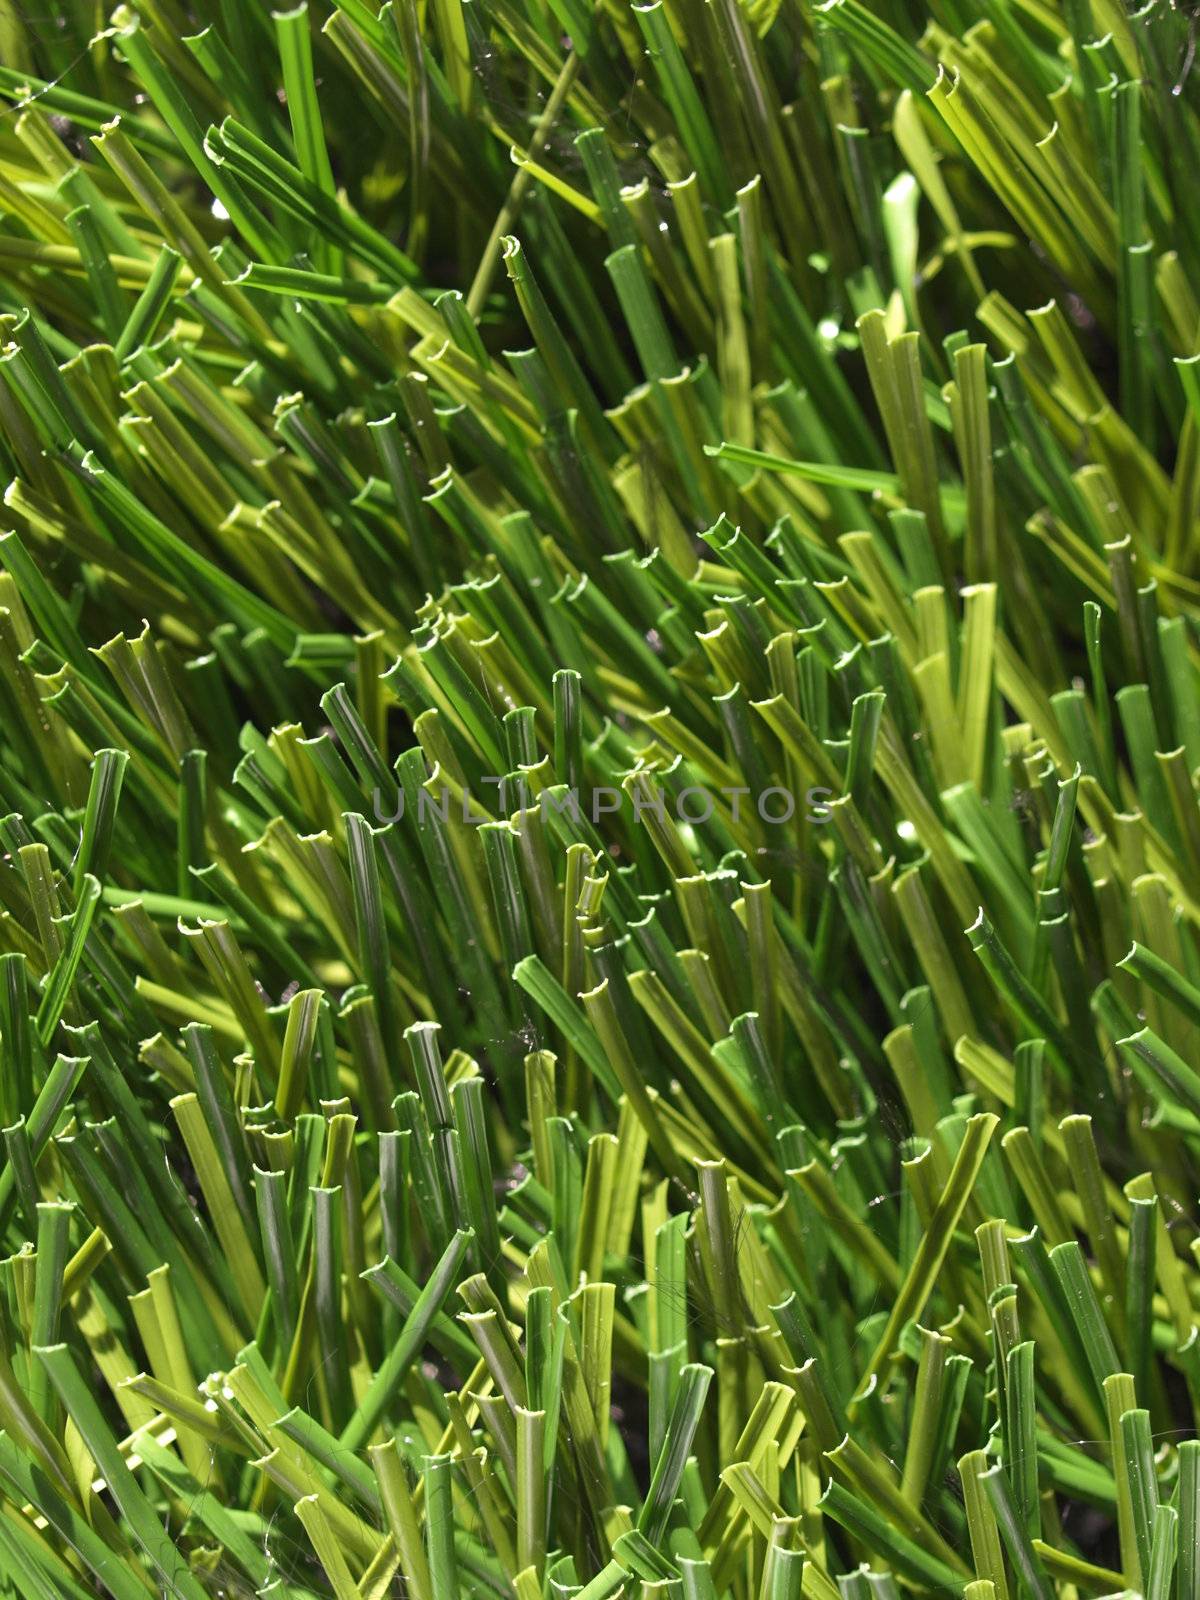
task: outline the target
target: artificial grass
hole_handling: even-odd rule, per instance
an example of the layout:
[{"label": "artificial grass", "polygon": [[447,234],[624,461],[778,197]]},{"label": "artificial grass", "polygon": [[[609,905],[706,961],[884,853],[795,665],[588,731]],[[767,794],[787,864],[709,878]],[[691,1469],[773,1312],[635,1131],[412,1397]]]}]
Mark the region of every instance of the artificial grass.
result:
[{"label": "artificial grass", "polygon": [[8,518],[0,538],[0,1124],[0,1594],[25,1598],[261,1596],[896,1600],[900,1592],[983,1600],[1200,1599],[1200,1071],[1198,596],[1200,228],[1194,18],[1158,0],[1131,14],[1113,0],[800,1],[343,1],[280,14],[237,0],[142,0],[111,15],[72,0],[43,15],[0,5],[0,443]]}]

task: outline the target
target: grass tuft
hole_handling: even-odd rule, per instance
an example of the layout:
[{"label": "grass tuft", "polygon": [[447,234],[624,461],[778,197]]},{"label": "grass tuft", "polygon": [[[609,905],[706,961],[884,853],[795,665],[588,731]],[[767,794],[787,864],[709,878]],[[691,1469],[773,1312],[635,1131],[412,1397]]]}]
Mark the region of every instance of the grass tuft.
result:
[{"label": "grass tuft", "polygon": [[314,0],[283,11],[222,0],[132,0],[111,12],[65,0],[44,18],[0,5],[0,1315],[0,1595],[7,1600],[328,1600],[899,1600],[901,1594],[983,1600],[1200,1600],[1200,683],[1200,126],[1192,7],[1093,0],[660,0],[628,7],[571,0]]}]

